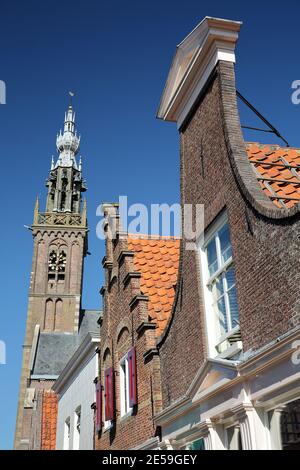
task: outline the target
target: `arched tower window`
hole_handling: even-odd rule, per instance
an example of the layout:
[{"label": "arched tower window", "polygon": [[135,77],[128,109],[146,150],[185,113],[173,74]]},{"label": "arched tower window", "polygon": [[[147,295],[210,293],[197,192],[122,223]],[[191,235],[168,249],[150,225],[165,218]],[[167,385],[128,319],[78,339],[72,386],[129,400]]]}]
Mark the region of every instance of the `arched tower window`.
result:
[{"label": "arched tower window", "polygon": [[62,311],[63,303],[61,299],[57,299],[55,305],[55,312],[54,325],[54,329],[57,331],[61,330],[62,324]]},{"label": "arched tower window", "polygon": [[54,327],[54,304],[52,300],[51,299],[47,299],[45,306],[44,328],[44,329],[49,331],[53,331]]},{"label": "arched tower window", "polygon": [[50,250],[48,264],[48,281],[57,282],[64,282],[65,278],[66,262],[67,257],[66,253],[63,249],[59,250],[54,248]]},{"label": "arched tower window", "polygon": [[61,196],[60,209],[62,211],[64,211],[66,208],[67,190],[68,182],[68,177],[67,170],[65,169],[63,169],[62,178]]}]

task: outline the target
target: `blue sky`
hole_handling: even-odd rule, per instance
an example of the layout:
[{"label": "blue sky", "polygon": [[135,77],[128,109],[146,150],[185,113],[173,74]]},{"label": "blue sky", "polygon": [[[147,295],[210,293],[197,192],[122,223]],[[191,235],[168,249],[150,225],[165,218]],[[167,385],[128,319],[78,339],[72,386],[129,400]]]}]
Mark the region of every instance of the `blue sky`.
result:
[{"label": "blue sky", "polygon": [[[55,137],[62,125],[64,112],[68,103],[67,90],[76,90],[75,104],[79,132],[82,136],[81,152],[84,165],[84,174],[88,184],[89,244],[91,255],[86,260],[83,305],[90,308],[100,307],[99,289],[102,284],[101,260],[104,253],[103,242],[96,238],[96,208],[102,201],[116,201],[119,195],[128,195],[129,203],[173,203],[179,201],[179,156],[176,126],[156,120],[155,115],[175,47],[205,15],[244,21],[237,50],[237,87],[281,132],[293,146],[300,146],[300,107],[291,103],[291,82],[300,78],[299,55],[299,23],[300,5],[298,1],[220,1],[172,0],[130,1],[112,0],[106,3],[100,0],[70,1],[31,1],[0,0],[0,79],[7,83],[7,104],[0,107],[1,209],[1,258],[0,339],[7,343],[7,364],[0,367],[0,448],[12,448],[25,324],[32,249],[31,233],[22,226],[31,224],[36,196],[45,197],[44,183],[49,170],[51,155],[55,153]],[[249,140],[279,142],[275,136],[250,133],[245,137]],[[242,121],[248,125],[259,124],[246,110],[241,108]]]}]

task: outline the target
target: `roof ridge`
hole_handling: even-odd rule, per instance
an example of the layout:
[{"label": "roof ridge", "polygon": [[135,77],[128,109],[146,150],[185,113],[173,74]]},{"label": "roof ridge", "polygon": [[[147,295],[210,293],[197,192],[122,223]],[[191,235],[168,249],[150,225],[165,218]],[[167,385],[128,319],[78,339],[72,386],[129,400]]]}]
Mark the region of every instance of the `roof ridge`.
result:
[{"label": "roof ridge", "polygon": [[255,141],[250,141],[252,142],[245,142],[246,146],[256,145],[262,147],[275,147],[279,149],[286,150],[296,150],[300,152],[300,147],[296,147],[292,146],[291,147],[283,146],[273,143],[263,143]]}]

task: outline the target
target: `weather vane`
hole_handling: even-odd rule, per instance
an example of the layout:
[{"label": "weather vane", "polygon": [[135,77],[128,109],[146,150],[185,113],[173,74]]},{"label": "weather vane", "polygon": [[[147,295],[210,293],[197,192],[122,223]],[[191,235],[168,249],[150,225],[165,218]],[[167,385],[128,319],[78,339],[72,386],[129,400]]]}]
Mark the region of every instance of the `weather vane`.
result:
[{"label": "weather vane", "polygon": [[70,101],[70,106],[72,106],[72,99],[75,95],[75,93],[71,91],[69,91]]}]

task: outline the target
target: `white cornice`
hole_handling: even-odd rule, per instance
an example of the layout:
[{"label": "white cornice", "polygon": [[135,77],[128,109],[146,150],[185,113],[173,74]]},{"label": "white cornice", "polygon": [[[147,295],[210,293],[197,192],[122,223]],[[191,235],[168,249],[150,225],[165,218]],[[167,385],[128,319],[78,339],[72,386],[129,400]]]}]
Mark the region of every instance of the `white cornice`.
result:
[{"label": "white cornice", "polygon": [[[241,363],[230,361],[215,359],[208,359],[205,363],[199,370],[189,388],[185,396],[184,396],[155,416],[155,421],[157,425],[165,426],[197,407],[206,400],[216,395],[220,395],[229,389],[235,386],[239,383],[248,381],[254,376],[267,370],[279,363],[289,359],[295,350],[294,341],[300,337],[300,328],[298,327],[293,331],[265,347],[263,351],[259,351],[248,359]],[[232,380],[221,380],[216,383],[199,394],[197,393],[205,377],[207,372],[217,366],[223,368],[224,372],[229,370],[236,371],[237,375]],[[290,378],[288,376],[282,385],[292,383],[298,380],[299,373]]]},{"label": "white cornice", "polygon": [[238,39],[238,33],[242,23],[235,21],[206,17],[178,46],[172,64],[161,100],[158,112],[157,117],[164,120],[177,122],[179,128],[182,124],[205,85],[215,66],[221,60],[235,63],[235,46]]}]

